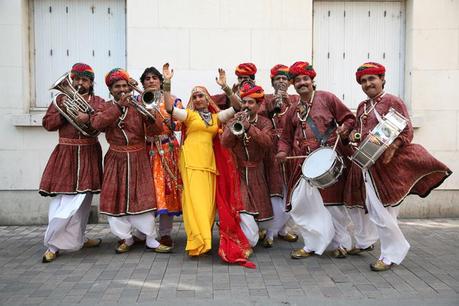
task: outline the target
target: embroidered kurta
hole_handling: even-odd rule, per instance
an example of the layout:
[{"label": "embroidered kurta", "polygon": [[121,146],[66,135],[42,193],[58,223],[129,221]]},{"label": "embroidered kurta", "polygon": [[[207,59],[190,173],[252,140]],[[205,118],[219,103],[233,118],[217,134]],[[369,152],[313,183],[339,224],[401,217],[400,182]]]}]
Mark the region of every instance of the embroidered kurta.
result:
[{"label": "embroidered kurta", "polygon": [[[152,174],[154,179],[153,188],[155,188],[157,208],[157,213],[162,214],[177,215],[181,214],[181,197],[182,183],[178,165],[178,161],[180,152],[180,145],[173,131],[180,131],[181,127],[181,123],[176,121],[172,121],[165,108],[163,97],[162,95],[159,108],[165,119],[163,123],[163,132],[159,135],[151,137],[147,137],[147,152],[149,156]],[[181,100],[171,96],[174,101],[174,107],[183,108]]]},{"label": "embroidered kurta", "polygon": [[230,121],[222,136],[222,145],[231,149],[236,159],[241,181],[241,195],[245,206],[241,212],[251,214],[258,221],[270,220],[273,216],[272,206],[270,201],[267,175],[264,162],[271,149],[272,145],[271,134],[272,136],[272,125],[268,118],[258,115],[256,121],[252,123],[246,135],[241,137],[235,136],[230,130],[229,126],[234,121]]},{"label": "embroidered kurta", "polygon": [[[413,128],[410,120],[407,126],[398,137],[401,142],[392,159],[388,164],[383,164],[383,155],[369,168],[369,172],[379,198],[384,206],[397,206],[409,194],[415,194],[425,198],[432,190],[440,185],[452,172],[448,167],[436,159],[421,145],[411,143],[413,136]],[[387,93],[374,100],[375,108],[363,119],[364,108],[371,109],[370,101],[366,100],[359,104],[357,111],[356,131],[362,131],[361,140],[365,139],[369,132],[379,123],[375,110],[382,118],[392,108],[407,118],[410,118],[407,109],[402,99]],[[366,193],[362,170],[352,162],[347,179],[345,193],[345,203],[350,207],[356,206],[364,207]]]},{"label": "embroidered kurta", "polygon": [[110,147],[104,158],[104,176],[100,200],[100,212],[112,216],[120,216],[138,214],[150,211],[156,210],[156,201],[153,180],[145,147],[145,135],[155,135],[162,132],[162,122],[158,120],[151,122],[146,119],[131,105],[121,108],[112,101],[97,110],[96,114],[90,119],[94,128],[104,132]]},{"label": "embroidered kurta", "polygon": [[267,174],[270,193],[271,196],[278,196],[283,197],[284,189],[286,186],[291,173],[292,161],[288,160],[283,164],[278,161],[275,157],[278,150],[278,142],[282,134],[286,121],[286,113],[290,107],[299,101],[299,95],[289,95],[289,104],[282,103],[281,110],[278,114],[273,112],[276,101],[274,94],[269,94],[265,96],[264,102],[260,108],[260,114],[270,119],[273,126],[272,133],[272,139],[273,143],[271,147],[271,151],[267,156],[265,163],[265,167]]},{"label": "embroidered kurta", "polygon": [[[352,113],[336,96],[329,92],[323,91],[316,91],[312,102],[312,106],[309,112],[309,116],[315,124],[320,134],[323,135],[329,130],[329,136],[325,145],[332,147],[335,143],[337,136],[335,132],[336,124],[343,125],[350,131],[355,124],[355,117]],[[290,107],[286,114],[284,129],[278,145],[278,151],[287,153],[287,155],[307,155],[322,146],[307,123],[300,120],[298,111],[300,102]],[[342,205],[343,201],[344,181],[347,173],[343,173],[340,177],[337,183],[325,189],[320,189],[321,196],[325,205]],[[301,167],[304,161],[303,159],[293,159],[292,173],[289,180],[288,185],[287,208],[290,207],[291,194],[301,175]],[[345,163],[347,152],[342,143],[338,141],[337,151],[342,157]]]},{"label": "embroidered kurta", "polygon": [[[58,194],[73,194],[89,192],[96,193],[100,192],[102,181],[102,151],[99,143],[97,137],[88,137],[83,135],[70,123],[61,115],[55,106],[52,103],[48,108],[42,122],[44,128],[49,131],[58,131],[59,139],[59,143],[53,151],[44,170],[40,184],[39,191],[42,196],[52,196]],[[105,103],[103,99],[97,96],[89,96],[88,102],[95,109],[99,107]],[[64,96],[60,95],[56,100],[61,101]]]}]

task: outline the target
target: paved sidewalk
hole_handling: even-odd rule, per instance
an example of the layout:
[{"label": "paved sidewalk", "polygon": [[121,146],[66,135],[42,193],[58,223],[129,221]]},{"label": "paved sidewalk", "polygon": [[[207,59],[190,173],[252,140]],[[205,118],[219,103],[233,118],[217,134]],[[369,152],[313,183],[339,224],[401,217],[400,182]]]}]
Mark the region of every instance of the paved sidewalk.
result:
[{"label": "paved sidewalk", "polygon": [[[175,254],[157,254],[149,252],[139,246],[126,254],[116,255],[114,251],[116,240],[105,224],[88,226],[89,237],[100,237],[104,239],[102,247],[64,254],[51,264],[42,264],[44,226],[18,226],[0,227],[0,305],[153,305],[211,305],[363,305],[459,305],[459,219],[434,219],[430,220],[405,220],[401,222],[402,229],[411,245],[411,249],[403,264],[387,272],[377,273],[369,271],[369,265],[379,253],[378,249],[360,256],[352,256],[345,259],[332,259],[326,256],[295,260],[289,258],[290,251],[302,244],[277,241],[272,249],[257,247],[252,258],[258,269],[250,269],[222,263],[214,247],[212,254],[198,258],[190,258],[184,254],[185,235],[182,223],[174,223]],[[219,242],[214,238],[214,246]]]}]

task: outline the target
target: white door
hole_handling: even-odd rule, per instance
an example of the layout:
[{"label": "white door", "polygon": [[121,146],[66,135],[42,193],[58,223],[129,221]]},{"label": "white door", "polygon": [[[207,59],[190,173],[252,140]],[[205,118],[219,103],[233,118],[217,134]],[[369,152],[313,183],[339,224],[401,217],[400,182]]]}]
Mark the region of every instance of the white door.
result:
[{"label": "white door", "polygon": [[34,26],[33,30],[34,36],[34,57],[35,107],[47,107],[54,94],[48,90],[58,77],[69,70],[74,63],[81,62],[89,64],[95,70],[95,94],[108,99],[108,91],[104,82],[104,76],[111,69],[117,67],[126,68],[126,9],[124,0],[81,0],[77,1],[65,0],[34,0],[33,5]]},{"label": "white door", "polygon": [[373,61],[383,64],[386,68],[386,91],[399,96],[403,95],[404,40],[404,4],[400,1],[314,1],[313,55],[313,65],[317,73],[316,82],[317,88],[330,91],[343,100],[345,104],[354,109],[366,97],[355,80],[355,72],[359,65],[368,61]]}]

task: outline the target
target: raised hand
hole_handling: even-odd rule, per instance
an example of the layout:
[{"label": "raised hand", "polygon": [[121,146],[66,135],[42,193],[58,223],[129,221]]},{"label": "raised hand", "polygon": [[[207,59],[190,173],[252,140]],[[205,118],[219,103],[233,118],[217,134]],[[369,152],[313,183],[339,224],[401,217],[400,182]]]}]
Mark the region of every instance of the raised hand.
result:
[{"label": "raised hand", "polygon": [[163,66],[163,73],[162,73],[165,80],[171,80],[174,74],[174,70],[169,68],[169,63],[165,63]]},{"label": "raised hand", "polygon": [[227,85],[226,80],[226,73],[224,69],[220,68],[218,70],[219,75],[216,79],[217,84],[221,86],[222,88],[226,86]]}]

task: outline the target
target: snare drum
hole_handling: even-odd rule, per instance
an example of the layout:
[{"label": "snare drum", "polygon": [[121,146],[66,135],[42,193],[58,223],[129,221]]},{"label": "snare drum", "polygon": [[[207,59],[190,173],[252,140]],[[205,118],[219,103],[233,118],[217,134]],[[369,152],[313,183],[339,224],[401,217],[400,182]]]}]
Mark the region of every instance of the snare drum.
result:
[{"label": "snare drum", "polygon": [[331,148],[327,147],[321,147],[309,154],[302,166],[302,173],[304,177],[311,185],[324,189],[336,183],[344,168],[344,164],[341,156],[339,156],[337,152]]},{"label": "snare drum", "polygon": [[355,152],[350,159],[362,169],[367,169],[372,166],[392,142],[397,138],[407,125],[408,121],[405,117],[392,108],[389,111],[368,135],[357,148]]}]

